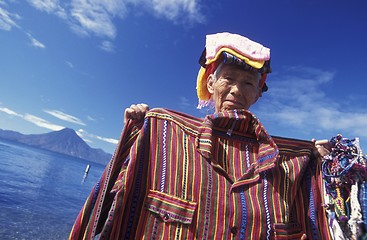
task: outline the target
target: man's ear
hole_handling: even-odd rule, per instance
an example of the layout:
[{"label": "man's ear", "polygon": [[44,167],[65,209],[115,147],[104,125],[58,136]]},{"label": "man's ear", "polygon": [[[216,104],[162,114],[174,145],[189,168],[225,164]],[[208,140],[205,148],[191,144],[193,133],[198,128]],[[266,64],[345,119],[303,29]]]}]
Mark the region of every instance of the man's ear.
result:
[{"label": "man's ear", "polygon": [[258,98],[262,97],[262,90],[261,87],[258,94]]},{"label": "man's ear", "polygon": [[260,89],[255,99],[254,100],[254,101],[251,105],[255,104],[259,99],[261,96],[262,98],[262,90]]},{"label": "man's ear", "polygon": [[212,74],[210,74],[207,79],[207,88],[209,93],[212,94],[214,93],[214,88],[213,86],[216,79],[214,75]]},{"label": "man's ear", "polygon": [[[262,87],[263,83],[262,85],[260,82],[257,96],[255,103],[257,102],[260,97],[262,97],[262,92],[263,94]],[[262,79],[259,80],[262,81]]]}]

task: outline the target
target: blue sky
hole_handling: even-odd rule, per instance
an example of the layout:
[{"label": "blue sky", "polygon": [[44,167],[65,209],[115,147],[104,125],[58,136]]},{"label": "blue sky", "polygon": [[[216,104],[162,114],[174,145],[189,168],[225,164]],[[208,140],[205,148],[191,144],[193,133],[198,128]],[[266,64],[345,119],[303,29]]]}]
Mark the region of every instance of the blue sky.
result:
[{"label": "blue sky", "polygon": [[198,59],[205,45],[205,35],[225,31],[244,35],[270,48],[273,73],[267,79],[269,90],[251,110],[263,123],[270,134],[303,139],[327,139],[339,133],[348,138],[360,137],[362,149],[367,150],[366,62],[367,48],[367,18],[365,1],[291,0],[275,1],[271,0],[257,1],[236,0],[217,1],[189,0],[0,0],[0,128],[18,131],[27,134],[45,133],[67,127],[75,129],[90,146],[113,153],[122,130],[124,109],[135,103],[148,103],[151,108],[164,107],[201,117],[213,110],[197,110],[196,78],[199,67]]}]

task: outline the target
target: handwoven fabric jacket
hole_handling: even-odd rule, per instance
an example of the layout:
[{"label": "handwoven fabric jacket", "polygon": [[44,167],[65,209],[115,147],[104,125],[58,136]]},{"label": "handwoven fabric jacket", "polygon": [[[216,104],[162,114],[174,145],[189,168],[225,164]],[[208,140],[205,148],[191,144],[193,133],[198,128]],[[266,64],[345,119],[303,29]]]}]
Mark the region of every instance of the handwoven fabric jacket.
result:
[{"label": "handwoven fabric jacket", "polygon": [[95,186],[76,220],[69,238],[72,239],[109,239],[330,239],[324,212],[321,204],[319,164],[312,154],[313,142],[269,136],[259,120],[248,111],[229,111],[209,115],[202,119],[165,109],[153,109],[147,113],[141,128],[137,128],[128,123],[125,127],[113,158],[105,170],[99,183]]}]

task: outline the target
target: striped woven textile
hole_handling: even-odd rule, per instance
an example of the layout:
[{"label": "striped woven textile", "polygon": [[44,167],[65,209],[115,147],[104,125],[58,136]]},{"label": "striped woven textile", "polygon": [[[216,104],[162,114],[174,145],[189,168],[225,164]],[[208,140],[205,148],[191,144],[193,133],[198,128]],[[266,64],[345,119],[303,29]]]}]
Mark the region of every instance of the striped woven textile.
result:
[{"label": "striped woven textile", "polygon": [[209,115],[202,119],[165,109],[153,109],[147,113],[141,128],[133,128],[130,122],[126,125],[113,158],[105,170],[99,183],[95,186],[77,218],[68,239],[330,239],[324,211],[321,206],[322,198],[320,186],[322,181],[319,171],[319,163],[312,156],[313,142],[269,136],[257,117],[247,111],[232,111]]}]

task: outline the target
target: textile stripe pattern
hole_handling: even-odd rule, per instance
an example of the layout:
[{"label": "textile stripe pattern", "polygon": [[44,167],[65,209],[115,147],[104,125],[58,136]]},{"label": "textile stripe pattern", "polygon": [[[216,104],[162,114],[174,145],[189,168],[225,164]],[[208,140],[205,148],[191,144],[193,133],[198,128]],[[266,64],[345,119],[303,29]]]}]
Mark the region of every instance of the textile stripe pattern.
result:
[{"label": "textile stripe pattern", "polygon": [[[218,239],[298,239],[302,238],[315,239],[329,236],[327,232],[322,232],[324,222],[320,217],[321,200],[316,192],[319,180],[314,171],[316,162],[311,155],[313,146],[312,142],[273,137],[269,136],[257,118],[248,111],[231,112],[209,115],[204,120],[166,109],[153,109],[148,113],[141,129],[134,132],[128,125],[125,129],[111,166],[107,167],[105,172],[109,177],[102,177],[100,184],[103,188],[99,189],[97,201],[93,205],[88,199],[75,224],[69,239]],[[226,133],[231,127],[232,131],[230,135]]]}]

